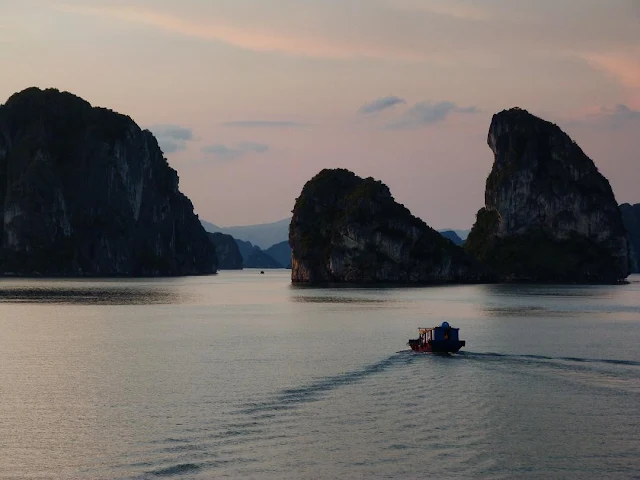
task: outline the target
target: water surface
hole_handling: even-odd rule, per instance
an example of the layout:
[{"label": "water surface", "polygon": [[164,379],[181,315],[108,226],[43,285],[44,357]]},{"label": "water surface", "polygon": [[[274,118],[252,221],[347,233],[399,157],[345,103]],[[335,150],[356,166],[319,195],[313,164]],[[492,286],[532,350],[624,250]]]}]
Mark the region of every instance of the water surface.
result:
[{"label": "water surface", "polygon": [[[532,286],[500,285],[383,289],[319,289],[290,287],[287,272],[246,270],[207,277],[129,280],[0,280],[0,478],[466,478],[637,478],[640,463],[640,276],[621,286]],[[433,326],[447,319],[468,343],[459,355],[440,356],[407,352],[406,342],[422,326]]]}]

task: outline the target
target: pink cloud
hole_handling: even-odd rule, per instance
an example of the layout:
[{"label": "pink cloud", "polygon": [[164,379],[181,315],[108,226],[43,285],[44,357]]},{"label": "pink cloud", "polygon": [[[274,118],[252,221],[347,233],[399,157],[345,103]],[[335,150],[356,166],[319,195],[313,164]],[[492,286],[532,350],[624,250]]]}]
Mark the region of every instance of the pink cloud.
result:
[{"label": "pink cloud", "polygon": [[397,9],[423,11],[433,13],[439,15],[449,16],[463,20],[476,21],[483,21],[491,18],[491,14],[487,9],[480,6],[467,3],[459,2],[455,0],[435,0],[427,3],[422,0],[388,0],[388,7]]},{"label": "pink cloud", "polygon": [[636,108],[640,108],[640,61],[640,49],[636,51],[628,53],[612,53],[608,54],[590,53],[581,55],[592,67],[602,71],[614,78],[627,89],[629,106]]},{"label": "pink cloud", "polygon": [[325,38],[309,38],[301,36],[278,33],[264,29],[260,30],[255,28],[248,29],[231,25],[220,21],[188,19],[154,10],[143,8],[126,6],[92,7],[67,5],[60,8],[68,12],[89,14],[152,27],[180,35],[211,41],[218,41],[244,49],[260,52],[275,52],[288,55],[305,56],[334,59],[348,59],[356,57],[373,58],[389,58],[406,61],[421,61],[425,59],[424,55],[416,51],[369,45],[365,43],[351,42],[347,43]]}]

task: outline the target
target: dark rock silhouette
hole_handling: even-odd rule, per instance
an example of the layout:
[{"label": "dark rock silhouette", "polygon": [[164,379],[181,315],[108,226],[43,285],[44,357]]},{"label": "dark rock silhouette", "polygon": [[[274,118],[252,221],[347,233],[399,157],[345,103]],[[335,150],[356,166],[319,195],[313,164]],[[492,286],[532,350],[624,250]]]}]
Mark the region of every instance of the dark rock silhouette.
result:
[{"label": "dark rock silhouette", "polygon": [[278,269],[283,268],[283,266],[260,248],[251,243],[236,239],[237,244],[243,259],[244,268],[271,268]]},{"label": "dark rock silhouette", "polygon": [[128,117],[103,108],[95,108],[78,96],[52,89],[29,88],[12,96],[0,108],[0,204],[3,220],[0,224],[0,271],[7,275],[90,276],[124,275],[129,276],[207,274],[216,272],[216,250],[193,212],[193,204],[178,190],[178,175],[168,164],[152,133],[142,130]]},{"label": "dark rock silhouette", "polygon": [[223,234],[218,232],[219,233],[207,233],[207,234],[215,246],[218,259],[218,268],[221,270],[238,270],[243,268],[243,259],[235,239],[230,235]]},{"label": "dark rock silhouette", "polygon": [[285,268],[291,268],[291,251],[288,240],[276,244],[271,246],[264,252],[274,259],[281,265]]},{"label": "dark rock silhouette", "polygon": [[477,220],[465,244],[465,249],[481,261],[486,263],[506,281],[609,283],[619,282],[628,276],[629,252],[628,243],[620,212],[609,183],[598,171],[592,160],[557,126],[534,116],[524,110],[514,108],[494,115],[488,134],[488,143],[495,156],[495,162],[486,183],[485,206],[477,213]]},{"label": "dark rock silhouette", "polygon": [[475,260],[412,214],[402,205],[395,202],[386,185],[371,178],[364,179],[345,169],[325,169],[306,183],[295,203],[290,229],[289,243],[292,248],[292,283],[429,283],[485,281],[489,278]]},{"label": "dark rock silhouette", "polygon": [[443,237],[448,239],[452,241],[455,245],[460,246],[462,246],[464,242],[458,235],[455,231],[449,230],[445,230],[443,231],[439,231],[439,232]]}]

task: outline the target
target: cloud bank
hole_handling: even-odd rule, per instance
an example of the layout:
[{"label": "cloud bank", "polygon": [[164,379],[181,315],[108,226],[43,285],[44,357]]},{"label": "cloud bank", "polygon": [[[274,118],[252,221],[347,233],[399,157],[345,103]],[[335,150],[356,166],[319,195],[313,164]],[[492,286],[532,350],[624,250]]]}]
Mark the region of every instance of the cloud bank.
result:
[{"label": "cloud bank", "polygon": [[242,142],[233,146],[229,146],[222,144],[214,144],[203,147],[202,152],[220,161],[224,162],[238,159],[249,154],[262,154],[269,151],[269,146],[265,144],[250,142]]},{"label": "cloud bank", "polygon": [[604,123],[611,128],[620,128],[631,125],[638,125],[640,128],[640,110],[631,108],[624,104],[619,104],[612,107],[602,107],[598,113],[588,116],[589,119]]},{"label": "cloud bank", "polygon": [[412,107],[398,120],[387,125],[387,129],[393,130],[412,129],[422,127],[431,124],[442,122],[452,113],[467,114],[479,113],[479,110],[475,106],[462,107],[453,102],[449,101],[431,102],[425,101],[416,104]]},{"label": "cloud bank", "polygon": [[405,104],[406,102],[404,99],[396,96],[385,96],[377,99],[371,102],[365,104],[359,108],[358,113],[364,115],[368,115],[376,113],[393,107],[399,104]]},{"label": "cloud bank", "polygon": [[252,128],[293,128],[304,127],[308,125],[303,123],[292,121],[276,121],[254,120],[247,120],[243,121],[224,122],[220,125],[227,127]]},{"label": "cloud bank", "polygon": [[154,135],[156,138],[160,147],[165,154],[178,152],[187,149],[187,142],[194,139],[193,130],[187,127],[171,124],[158,124],[147,127]]}]

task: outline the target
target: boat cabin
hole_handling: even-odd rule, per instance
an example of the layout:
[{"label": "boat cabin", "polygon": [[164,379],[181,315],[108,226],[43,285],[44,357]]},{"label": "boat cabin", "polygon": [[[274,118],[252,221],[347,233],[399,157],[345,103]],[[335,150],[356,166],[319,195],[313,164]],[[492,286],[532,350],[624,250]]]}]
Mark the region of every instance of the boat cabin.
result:
[{"label": "boat cabin", "polygon": [[409,340],[408,345],[415,351],[452,352],[456,352],[467,343],[459,340],[459,329],[452,327],[445,321],[439,326],[429,328],[419,327],[419,338]]},{"label": "boat cabin", "polygon": [[450,326],[448,322],[443,322],[441,326],[430,328],[419,327],[419,336],[422,343],[427,343],[430,341],[459,341],[459,329]]}]

